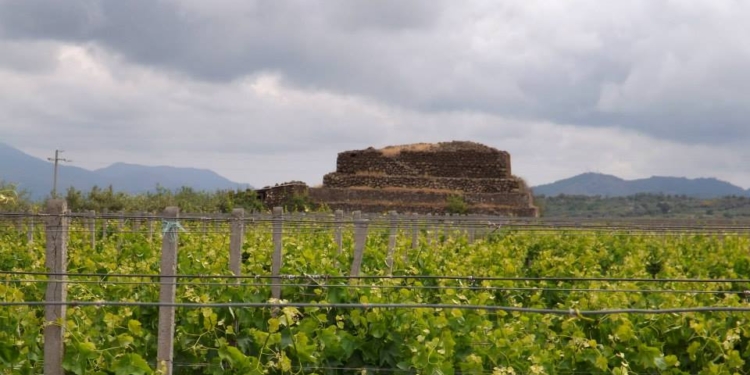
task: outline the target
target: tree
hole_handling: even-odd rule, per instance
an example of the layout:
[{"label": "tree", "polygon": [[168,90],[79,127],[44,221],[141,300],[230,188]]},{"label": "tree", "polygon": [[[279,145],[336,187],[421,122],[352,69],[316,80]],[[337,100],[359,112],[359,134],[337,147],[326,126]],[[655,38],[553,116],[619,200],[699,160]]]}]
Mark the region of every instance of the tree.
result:
[{"label": "tree", "polygon": [[19,192],[16,185],[4,182],[0,179],[0,211],[17,212],[25,212],[33,210],[37,207],[32,202],[27,191],[23,190]]},{"label": "tree", "polygon": [[65,197],[69,210],[75,212],[83,210],[86,203],[85,199],[82,192],[78,190],[71,186],[68,189]]}]

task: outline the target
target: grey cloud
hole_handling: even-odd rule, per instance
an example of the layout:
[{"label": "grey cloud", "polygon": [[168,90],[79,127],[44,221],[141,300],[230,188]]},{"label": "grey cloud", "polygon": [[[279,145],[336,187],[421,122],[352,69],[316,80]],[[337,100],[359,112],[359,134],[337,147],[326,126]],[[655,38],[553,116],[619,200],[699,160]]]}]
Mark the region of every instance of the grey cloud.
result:
[{"label": "grey cloud", "polygon": [[54,43],[42,42],[29,42],[7,41],[0,40],[0,50],[3,54],[0,60],[0,68],[21,72],[28,72],[43,73],[51,71],[55,65],[54,61],[57,51],[57,47]]},{"label": "grey cloud", "polygon": [[541,120],[590,126],[616,126],[686,143],[726,143],[750,138],[745,119],[750,117],[750,101],[745,94],[750,87],[750,74],[743,68],[750,63],[750,46],[745,41],[750,29],[745,20],[750,14],[748,3],[732,1],[635,1],[618,3],[584,0],[560,4],[541,1],[511,2],[478,1],[456,2],[414,1],[355,2],[343,0],[311,2],[257,1],[218,2],[161,0],[106,1],[0,0],[0,31],[7,40],[59,40],[100,45],[138,64],[211,82],[227,82],[262,72],[279,72],[285,84],[313,92],[323,91],[368,98],[393,106],[427,112],[473,111],[532,120]]},{"label": "grey cloud", "polygon": [[326,1],[322,10],[327,13],[332,24],[348,31],[357,31],[378,30],[387,32],[430,28],[436,25],[437,20],[443,10],[444,0],[417,0],[413,1],[391,0],[382,0],[374,2],[341,0]]}]

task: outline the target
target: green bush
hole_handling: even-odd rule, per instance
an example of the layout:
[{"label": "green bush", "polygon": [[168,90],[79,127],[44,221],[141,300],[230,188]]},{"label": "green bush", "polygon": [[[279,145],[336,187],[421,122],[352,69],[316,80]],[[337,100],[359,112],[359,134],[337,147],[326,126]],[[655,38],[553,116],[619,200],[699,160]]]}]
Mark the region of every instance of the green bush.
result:
[{"label": "green bush", "polygon": [[308,195],[302,194],[295,194],[285,199],[283,204],[284,212],[305,212],[314,211],[317,209],[317,205],[312,201]]},{"label": "green bush", "polygon": [[469,207],[462,196],[458,195],[452,195],[447,198],[446,212],[450,214],[465,214],[469,212]]}]

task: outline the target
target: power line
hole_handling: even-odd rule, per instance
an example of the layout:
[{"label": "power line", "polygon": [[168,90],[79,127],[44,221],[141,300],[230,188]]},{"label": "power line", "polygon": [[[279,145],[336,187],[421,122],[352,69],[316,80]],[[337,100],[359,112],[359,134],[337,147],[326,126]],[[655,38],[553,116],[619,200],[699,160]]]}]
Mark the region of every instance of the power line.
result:
[{"label": "power line", "polygon": [[52,198],[57,198],[57,190],[58,170],[58,166],[59,162],[72,162],[72,160],[65,159],[60,157],[60,154],[64,152],[64,150],[57,150],[56,148],[54,158],[47,158],[47,160],[54,162],[54,174],[53,181]]}]

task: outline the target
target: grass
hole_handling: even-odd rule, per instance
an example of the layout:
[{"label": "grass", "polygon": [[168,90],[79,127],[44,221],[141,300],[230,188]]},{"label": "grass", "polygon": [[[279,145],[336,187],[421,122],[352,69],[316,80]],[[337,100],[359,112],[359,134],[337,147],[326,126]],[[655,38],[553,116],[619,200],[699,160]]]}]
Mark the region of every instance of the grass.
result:
[{"label": "grass", "polygon": [[379,150],[383,156],[390,157],[394,157],[399,155],[403,151],[423,152],[432,150],[438,147],[438,145],[430,143],[417,143],[413,144],[392,146],[388,146]]}]

